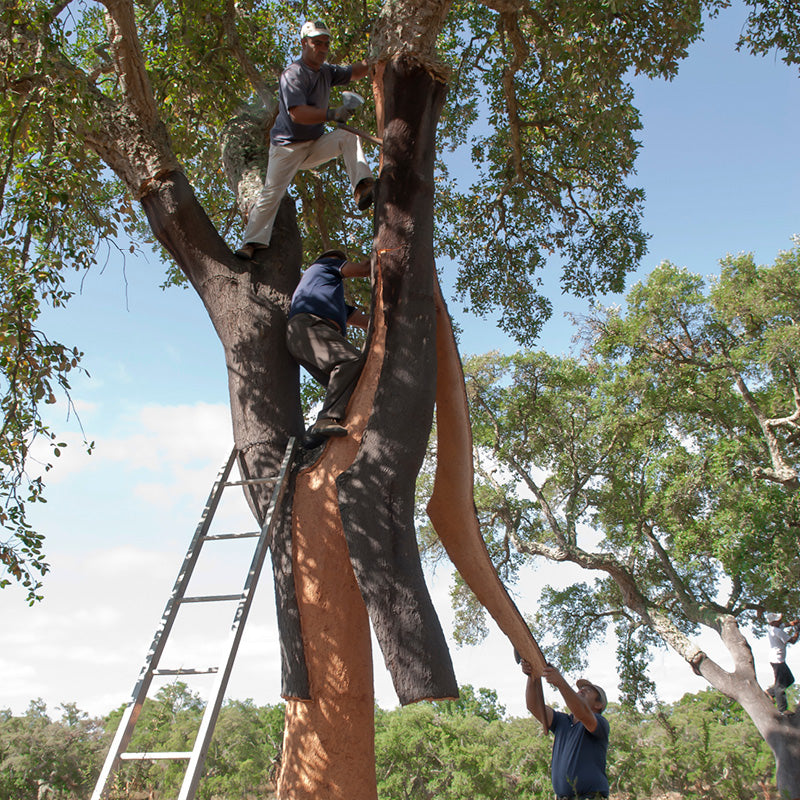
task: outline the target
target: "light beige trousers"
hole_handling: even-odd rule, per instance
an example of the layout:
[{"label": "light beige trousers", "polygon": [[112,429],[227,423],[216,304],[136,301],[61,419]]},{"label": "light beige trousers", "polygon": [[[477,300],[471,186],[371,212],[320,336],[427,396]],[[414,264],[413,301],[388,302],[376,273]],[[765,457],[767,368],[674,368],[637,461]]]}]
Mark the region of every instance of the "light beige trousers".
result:
[{"label": "light beige trousers", "polygon": [[353,189],[363,179],[371,176],[371,171],[366,161],[359,137],[347,131],[337,129],[326,133],[317,139],[288,145],[270,146],[267,173],[263,189],[250,208],[247,225],[243,238],[243,244],[252,243],[269,244],[278,207],[286,190],[299,170],[313,168],[342,155],[351,185]]}]

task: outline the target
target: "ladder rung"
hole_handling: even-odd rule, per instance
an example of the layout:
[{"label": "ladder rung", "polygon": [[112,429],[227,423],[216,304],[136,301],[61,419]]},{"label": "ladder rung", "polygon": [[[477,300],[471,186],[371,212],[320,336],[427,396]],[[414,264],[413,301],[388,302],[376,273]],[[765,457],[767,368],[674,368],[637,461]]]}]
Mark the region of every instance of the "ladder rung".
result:
[{"label": "ladder rung", "polygon": [[152,671],[153,676],[178,675],[193,675],[214,674],[218,673],[219,669],[218,667],[208,667],[206,668],[185,668],[157,669]]},{"label": "ladder rung", "polygon": [[123,753],[119,756],[121,760],[144,760],[171,759],[175,760],[180,759],[190,759],[193,752],[171,752],[165,751],[163,752],[131,752]]},{"label": "ladder rung", "polygon": [[235,539],[248,538],[256,538],[261,535],[260,531],[256,531],[256,532],[221,534],[208,535],[203,538],[206,541]]},{"label": "ladder rung", "polygon": [[239,600],[242,596],[242,592],[236,594],[222,595],[195,596],[191,597],[184,597],[179,601],[183,603],[198,603],[205,602],[224,601]]},{"label": "ladder rung", "polygon": [[247,479],[235,481],[229,481],[225,483],[225,486],[240,486],[264,484],[275,483],[279,476],[270,476],[262,478]]}]

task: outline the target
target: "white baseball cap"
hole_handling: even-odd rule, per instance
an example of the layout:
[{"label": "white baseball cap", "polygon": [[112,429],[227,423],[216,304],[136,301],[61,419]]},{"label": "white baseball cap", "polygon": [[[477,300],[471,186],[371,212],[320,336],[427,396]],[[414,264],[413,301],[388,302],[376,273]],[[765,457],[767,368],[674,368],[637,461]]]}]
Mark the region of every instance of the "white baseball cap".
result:
[{"label": "white baseball cap", "polygon": [[332,38],[331,32],[322,20],[314,20],[312,21],[307,21],[302,25],[300,39],[313,38],[321,36],[327,36]]},{"label": "white baseball cap", "polygon": [[781,612],[769,612],[765,615],[768,623],[776,623],[781,621],[783,616]]}]

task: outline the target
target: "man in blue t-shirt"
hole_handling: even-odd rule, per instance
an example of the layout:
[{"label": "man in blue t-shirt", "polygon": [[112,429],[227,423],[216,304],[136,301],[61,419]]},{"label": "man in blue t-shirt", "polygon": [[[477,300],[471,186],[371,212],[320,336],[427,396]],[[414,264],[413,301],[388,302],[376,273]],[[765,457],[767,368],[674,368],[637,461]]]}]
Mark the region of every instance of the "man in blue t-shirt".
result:
[{"label": "man in blue t-shirt", "polygon": [[252,259],[257,249],[268,247],[280,202],[298,170],[314,168],[342,154],[358,209],[365,210],[373,201],[374,180],[363,153],[359,138],[353,133],[339,128],[326,133],[323,128],[326,121],[344,122],[353,112],[345,106],[329,107],[331,86],[343,85],[366,76],[369,68],[367,61],[345,66],[332,65],[325,61],[330,45],[331,33],[322,21],[308,21],[301,28],[301,58],[285,69],[279,80],[279,112],[270,134],[271,143],[264,187],[250,209],[241,247],[235,252],[240,258]]},{"label": "man in blue t-shirt", "polygon": [[343,251],[331,250],[323,253],[305,270],[291,300],[287,330],[287,346],[290,353],[315,379],[326,387],[326,395],[316,421],[309,431],[305,443],[307,447],[318,446],[326,437],[347,435],[347,429],[342,423],[350,397],[355,387],[364,364],[364,355],[346,339],[347,324],[367,328],[369,317],[359,309],[345,303],[343,277],[368,277],[370,273],[370,259],[357,263],[348,261]]},{"label": "man in blue t-shirt", "polygon": [[584,679],[576,681],[577,691],[573,690],[558,670],[550,665],[545,667],[543,675],[561,694],[570,713],[559,712],[544,703],[541,677],[534,676],[531,664],[523,659],[520,663],[523,672],[528,676],[526,690],[526,704],[529,710],[554,736],[551,766],[551,780],[557,800],[580,800],[609,797],[609,786],[606,774],[606,760],[609,738],[609,724],[602,714],[608,702],[603,689]]}]

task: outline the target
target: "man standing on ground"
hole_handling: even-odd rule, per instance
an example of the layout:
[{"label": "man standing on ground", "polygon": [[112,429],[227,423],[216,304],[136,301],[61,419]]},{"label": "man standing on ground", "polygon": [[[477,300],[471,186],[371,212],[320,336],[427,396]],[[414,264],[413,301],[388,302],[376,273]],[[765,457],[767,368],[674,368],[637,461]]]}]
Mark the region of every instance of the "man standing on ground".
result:
[{"label": "man standing on ground", "polygon": [[364,210],[372,204],[374,182],[358,137],[352,133],[339,128],[326,133],[323,128],[326,121],[344,122],[353,112],[343,105],[333,108],[328,107],[331,87],[366,77],[369,68],[366,61],[342,67],[325,62],[332,34],[322,21],[309,21],[301,27],[301,58],[289,66],[281,75],[279,85],[279,112],[270,134],[271,141],[267,171],[264,187],[250,209],[242,246],[235,252],[240,258],[252,259],[257,249],[268,247],[278,208],[285,192],[298,170],[314,168],[342,154],[358,208]]},{"label": "man standing on ground", "polygon": [[356,277],[370,277],[370,259],[358,263],[350,262],[342,251],[330,250],[321,254],[304,272],[292,298],[287,329],[287,346],[290,353],[316,380],[327,388],[323,405],[305,443],[307,447],[318,446],[326,437],[347,435],[347,429],[342,423],[348,402],[360,375],[364,362],[363,353],[346,339],[347,324],[367,328],[369,317],[360,310],[345,303],[343,278]]},{"label": "man standing on ground", "polygon": [[577,691],[573,690],[558,670],[549,665],[544,670],[544,676],[561,694],[569,710],[569,714],[557,711],[544,703],[541,678],[534,676],[530,663],[522,659],[520,663],[523,673],[527,675],[526,704],[529,710],[554,736],[551,766],[551,777],[556,800],[581,800],[609,797],[609,786],[606,774],[606,760],[609,738],[609,722],[601,715],[607,704],[605,691],[585,679],[577,680]]},{"label": "man standing on ground", "polygon": [[774,684],[767,689],[767,693],[773,697],[778,711],[782,713],[786,712],[788,708],[785,690],[794,683],[794,676],[785,661],[787,644],[795,643],[798,639],[798,634],[796,628],[790,634],[782,626],[783,614],[770,612],[765,615],[769,624],[767,632],[770,649],[770,662],[774,675]]}]

